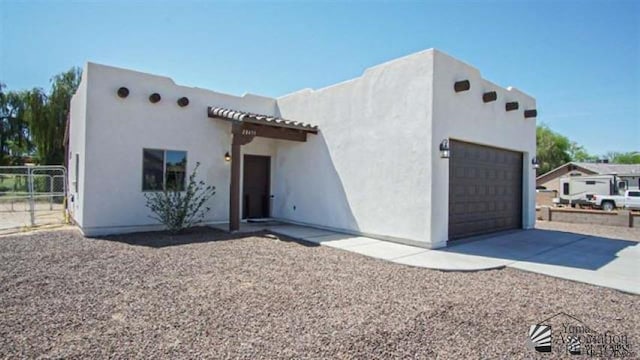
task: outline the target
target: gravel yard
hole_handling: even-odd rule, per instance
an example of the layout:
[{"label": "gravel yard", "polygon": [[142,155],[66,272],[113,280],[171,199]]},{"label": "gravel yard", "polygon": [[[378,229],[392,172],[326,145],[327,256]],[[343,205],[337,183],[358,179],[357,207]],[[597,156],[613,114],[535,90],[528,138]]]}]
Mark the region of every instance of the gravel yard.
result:
[{"label": "gravel yard", "polygon": [[224,234],[207,229],[198,229],[190,234],[174,237],[157,232],[106,239],[85,239],[73,230],[42,232],[0,238],[0,358],[31,357],[64,358],[238,358],[388,358],[392,357],[439,358],[550,358],[526,347],[528,327],[559,312],[569,313],[600,332],[626,333],[636,354],[640,346],[640,297],[602,288],[510,269],[467,273],[441,272],[399,265],[335,249],[262,236],[228,239]]}]

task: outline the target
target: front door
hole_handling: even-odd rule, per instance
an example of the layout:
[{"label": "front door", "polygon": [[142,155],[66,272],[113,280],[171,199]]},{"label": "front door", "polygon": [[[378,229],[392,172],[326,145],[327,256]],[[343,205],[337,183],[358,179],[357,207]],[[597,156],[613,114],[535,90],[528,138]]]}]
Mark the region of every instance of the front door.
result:
[{"label": "front door", "polygon": [[243,168],[243,218],[265,218],[269,217],[270,183],[270,156],[244,155]]}]

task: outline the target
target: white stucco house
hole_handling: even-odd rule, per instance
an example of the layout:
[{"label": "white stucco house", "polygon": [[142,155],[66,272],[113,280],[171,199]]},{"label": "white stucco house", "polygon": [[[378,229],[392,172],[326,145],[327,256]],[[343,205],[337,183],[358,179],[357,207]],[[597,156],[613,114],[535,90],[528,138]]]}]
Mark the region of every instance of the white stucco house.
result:
[{"label": "white stucco house", "polygon": [[478,70],[433,48],[366,69],[360,77],[318,90],[306,89],[274,99],[250,94],[237,96],[177,85],[170,78],[91,63],[86,64],[80,86],[72,100],[68,136],[69,212],[85,236],[160,229],[145,206],[144,192],[184,184],[184,177],[200,162],[198,177],[216,188],[205,223],[229,223],[232,231],[243,218],[269,218],[430,248],[442,247],[458,238],[510,229],[533,228],[535,219],[536,100],[514,88],[502,88],[482,78]]}]

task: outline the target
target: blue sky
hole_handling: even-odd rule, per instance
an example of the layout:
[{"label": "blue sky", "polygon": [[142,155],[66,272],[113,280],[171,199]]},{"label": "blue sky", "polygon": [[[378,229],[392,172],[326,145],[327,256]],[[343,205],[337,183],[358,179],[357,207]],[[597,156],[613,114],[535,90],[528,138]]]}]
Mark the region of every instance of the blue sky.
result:
[{"label": "blue sky", "polygon": [[52,75],[90,61],[170,76],[179,84],[206,88],[239,95],[248,92],[276,97],[303,88],[318,88],[359,76],[367,67],[424,49],[435,47],[477,67],[487,79],[503,86],[512,85],[536,97],[539,111],[538,121],[582,144],[592,153],[640,150],[640,1],[561,1],[295,2],[94,1],[90,2],[36,1],[31,2],[0,0],[0,80],[13,89],[48,87]]}]

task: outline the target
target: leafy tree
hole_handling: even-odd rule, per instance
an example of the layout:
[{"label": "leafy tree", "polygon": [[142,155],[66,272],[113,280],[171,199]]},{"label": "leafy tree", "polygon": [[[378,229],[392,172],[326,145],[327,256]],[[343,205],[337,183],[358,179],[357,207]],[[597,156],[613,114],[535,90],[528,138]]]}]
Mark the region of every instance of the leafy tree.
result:
[{"label": "leafy tree", "polygon": [[26,110],[25,115],[25,119],[29,127],[29,134],[33,143],[40,162],[42,162],[42,154],[44,154],[48,151],[50,151],[43,139],[46,137],[45,128],[49,125],[47,109],[47,97],[43,89],[35,88],[24,93],[24,102]]},{"label": "leafy tree", "polygon": [[595,162],[598,158],[597,156],[589,154],[584,147],[580,145],[575,142],[571,142],[569,149],[569,154],[572,160],[572,161],[583,162]]},{"label": "leafy tree", "polygon": [[609,152],[605,157],[609,159],[609,161],[613,163],[624,164],[640,164],[640,152],[636,151],[630,152]]},{"label": "leafy tree", "polygon": [[28,125],[25,119],[24,92],[3,91],[7,87],[0,82],[0,165],[16,164],[21,162],[22,158],[31,152],[32,146],[29,135]]},{"label": "leafy tree", "polygon": [[[570,161],[587,162],[594,162],[601,157],[589,154],[583,146],[571,141],[566,137],[553,131],[546,124],[542,124],[537,127],[537,157],[540,163],[539,175],[545,173],[561,165]],[[640,152],[636,151],[630,152],[609,152],[602,158],[609,159],[610,163],[629,164],[640,164]]]},{"label": "leafy tree", "polygon": [[71,98],[78,88],[81,77],[81,68],[74,67],[69,70],[53,77],[51,90],[48,96],[40,89],[36,88],[27,93],[27,117],[31,134],[36,150],[39,162],[43,164],[62,164],[64,160],[64,146],[63,141],[67,117],[69,113],[70,102]]},{"label": "leafy tree", "polygon": [[204,181],[195,181],[196,173],[200,163],[197,163],[188,180],[188,185],[184,191],[177,191],[177,184],[158,192],[145,193],[146,205],[154,214],[150,217],[165,225],[167,229],[172,233],[179,233],[203,220],[205,215],[210,209],[204,205],[215,193],[215,187],[205,185]]},{"label": "leafy tree", "polygon": [[29,91],[14,92],[14,91],[5,92],[5,85],[0,83],[0,164],[13,164],[18,163],[27,155],[36,154],[38,162],[44,164],[62,164],[64,159],[64,146],[63,141],[67,118],[69,111],[71,97],[76,91],[81,78],[81,68],[74,67],[69,70],[55,76],[51,80],[52,87],[48,95],[41,88],[35,88]]},{"label": "leafy tree", "polygon": [[536,156],[540,164],[540,167],[538,173],[541,174],[545,173],[572,160],[571,153],[570,153],[572,145],[568,138],[553,131],[546,125],[542,124],[537,127],[536,135],[537,145],[537,152]]}]

